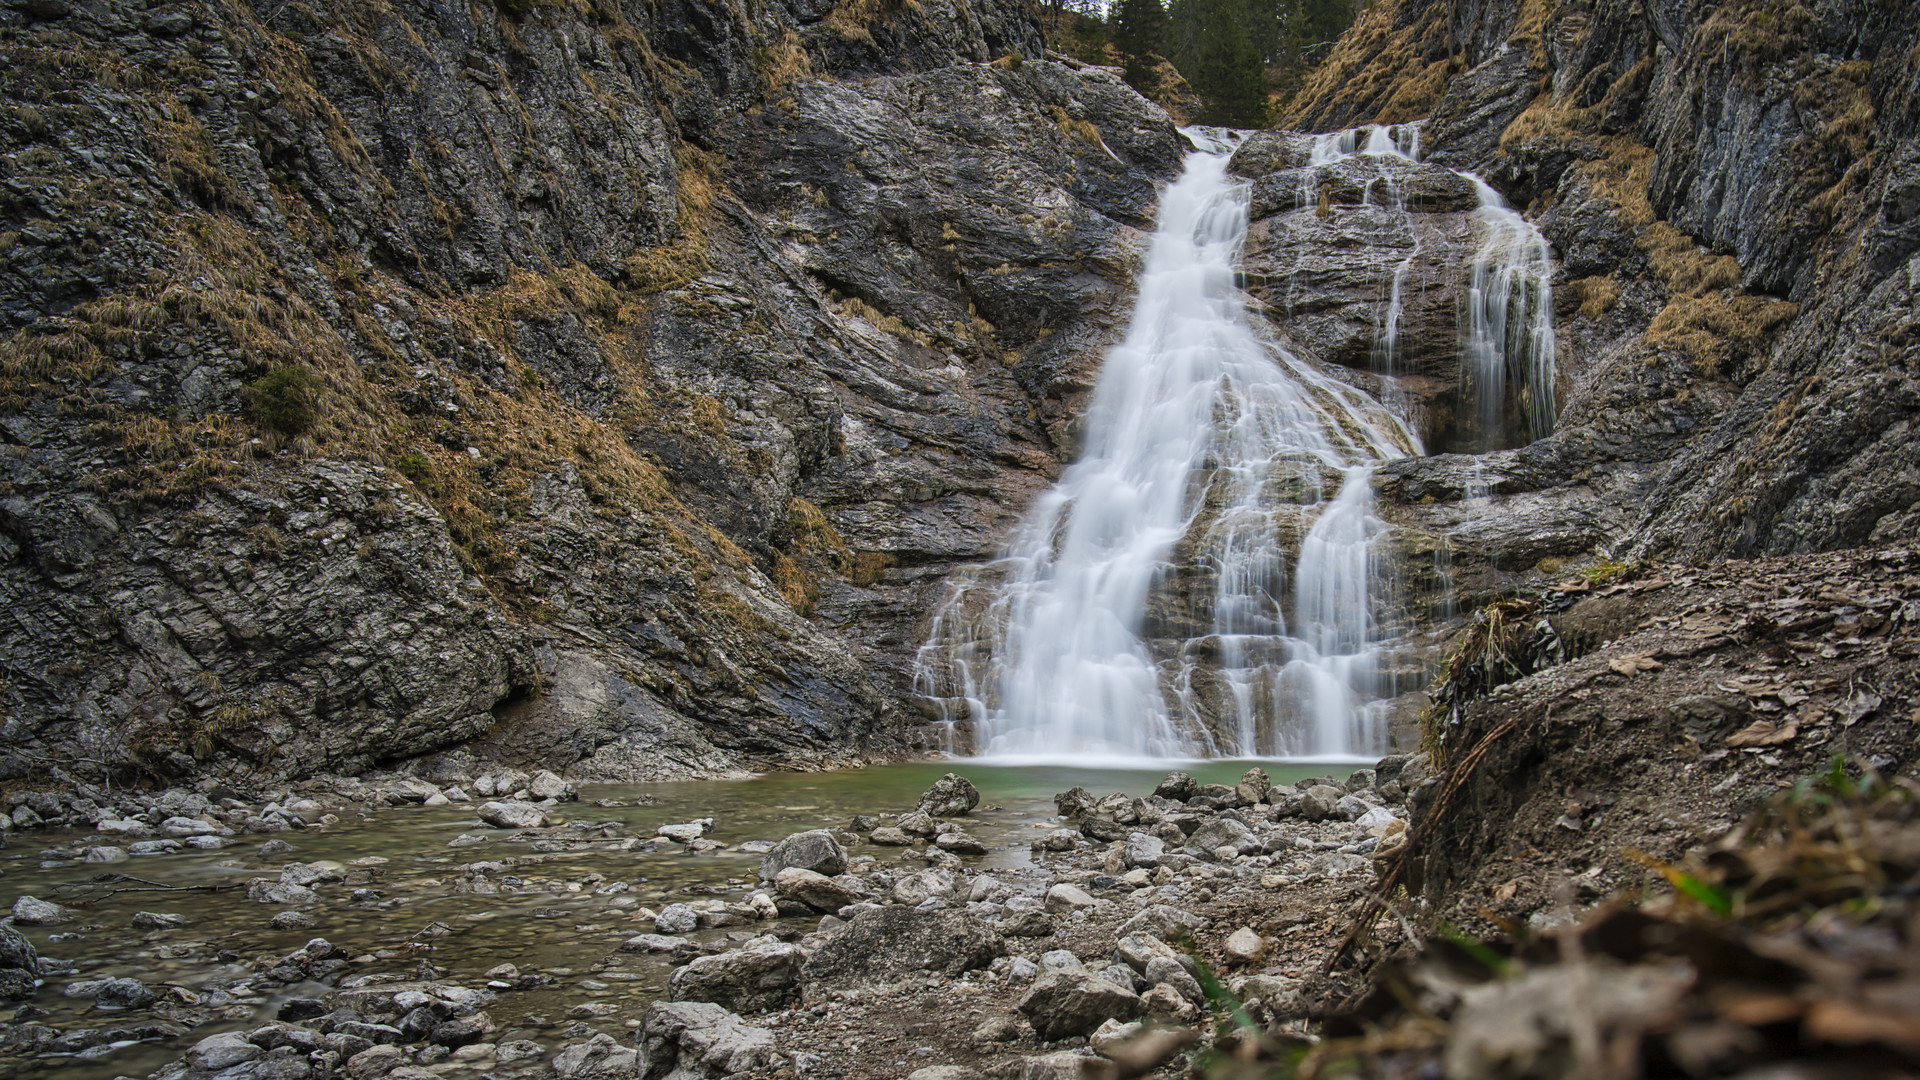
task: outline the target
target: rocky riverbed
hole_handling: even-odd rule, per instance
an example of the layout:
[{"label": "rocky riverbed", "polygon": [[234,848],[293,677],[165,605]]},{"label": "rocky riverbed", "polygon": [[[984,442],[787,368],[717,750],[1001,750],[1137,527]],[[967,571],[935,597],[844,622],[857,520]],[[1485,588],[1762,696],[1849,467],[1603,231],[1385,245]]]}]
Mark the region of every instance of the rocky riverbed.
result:
[{"label": "rocky riverbed", "polygon": [[[201,791],[134,796],[91,789],[17,795],[4,881],[16,898],[4,956],[18,1010],[0,1032],[0,1056],[14,1075],[304,1078],[451,1075],[594,1077],[668,1072],[891,1076],[948,1064],[1022,1075],[1036,1056],[1112,1050],[1133,1021],[1199,1019],[1203,964],[1271,1019],[1302,1017],[1341,904],[1372,881],[1374,858],[1403,841],[1408,791],[1427,781],[1427,762],[1393,757],[1341,780],[1303,768],[1225,775],[1221,764],[1193,776],[1108,775],[1138,790],[1098,794],[1076,784],[1046,800],[1034,785],[1101,774],[1066,770],[987,782],[997,804],[960,776],[941,777],[914,799],[930,768],[870,769],[875,781],[821,797],[826,777],[588,790],[589,802],[553,773],[315,782],[263,802]],[[773,822],[834,821],[781,838]]]}]

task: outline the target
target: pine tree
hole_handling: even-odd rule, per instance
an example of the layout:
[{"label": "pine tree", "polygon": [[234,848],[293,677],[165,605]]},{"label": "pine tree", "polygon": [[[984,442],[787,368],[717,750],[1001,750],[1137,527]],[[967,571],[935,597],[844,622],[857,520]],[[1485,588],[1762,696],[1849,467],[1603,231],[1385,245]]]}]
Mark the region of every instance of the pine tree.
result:
[{"label": "pine tree", "polygon": [[1204,104],[1198,122],[1233,127],[1261,127],[1267,122],[1266,59],[1256,47],[1248,28],[1254,17],[1252,0],[1186,0],[1182,6],[1194,29],[1190,59],[1180,66]]},{"label": "pine tree", "polygon": [[1154,57],[1166,55],[1170,29],[1167,13],[1158,0],[1120,0],[1112,16],[1112,42],[1125,59],[1125,78],[1128,83],[1143,94],[1150,95],[1157,91],[1159,80]]}]

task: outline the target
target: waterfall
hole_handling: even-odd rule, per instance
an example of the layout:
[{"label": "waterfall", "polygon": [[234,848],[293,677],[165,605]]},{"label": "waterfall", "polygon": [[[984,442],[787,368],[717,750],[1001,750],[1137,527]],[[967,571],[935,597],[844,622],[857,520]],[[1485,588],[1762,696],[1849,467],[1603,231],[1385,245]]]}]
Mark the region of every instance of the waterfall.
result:
[{"label": "waterfall", "polygon": [[1126,338],[1106,357],[1085,418],[1083,454],[1033,506],[998,562],[958,576],[917,664],[916,691],[953,725],[970,724],[972,749],[983,754],[1085,759],[1226,755],[1353,755],[1382,749],[1374,603],[1383,572],[1376,542],[1386,528],[1373,511],[1371,466],[1420,449],[1416,436],[1383,405],[1254,331],[1236,280],[1247,223],[1247,191],[1226,174],[1230,136],[1194,131],[1203,148],[1165,194]]},{"label": "waterfall", "polygon": [[[1547,239],[1476,173],[1451,170],[1471,184],[1479,202],[1475,216],[1482,237],[1469,268],[1461,321],[1462,395],[1484,449],[1496,449],[1507,426],[1508,388],[1513,387],[1513,407],[1529,441],[1551,435],[1556,417],[1555,394],[1556,351],[1551,284],[1553,268]],[[1376,125],[1315,136],[1302,183],[1302,204],[1310,203],[1318,168],[1363,157],[1419,162],[1419,123]],[[1408,254],[1396,265],[1376,333],[1372,367],[1383,374],[1393,375],[1406,280],[1421,252],[1420,239],[1394,173],[1382,167],[1379,177],[1387,191],[1387,205],[1406,220],[1414,243]]]},{"label": "waterfall", "polygon": [[1545,237],[1480,177],[1462,172],[1474,185],[1480,205],[1476,215],[1482,227],[1482,239],[1471,268],[1463,363],[1482,438],[1491,440],[1503,427],[1507,381],[1512,378],[1517,388],[1517,406],[1531,439],[1541,439],[1552,432],[1555,416],[1554,388],[1556,347],[1551,290],[1551,256]]},{"label": "waterfall", "polygon": [[[1195,129],[1188,134],[1203,146],[1165,194],[1126,337],[1106,358],[1083,421],[1083,454],[1031,508],[999,560],[957,574],[915,664],[915,693],[948,726],[948,749],[1001,756],[1085,760],[1239,755],[1296,756],[1377,754],[1385,748],[1385,707],[1396,691],[1381,626],[1395,589],[1393,563],[1382,551],[1386,526],[1373,510],[1372,467],[1387,459],[1424,452],[1389,379],[1383,404],[1254,330],[1236,272],[1247,227],[1247,191],[1225,172],[1234,136]],[[1552,430],[1554,350],[1549,256],[1544,237],[1476,176],[1461,172],[1479,194],[1479,236],[1461,306],[1462,402],[1484,441],[1499,440],[1511,406],[1533,438]],[[1401,182],[1407,164],[1419,161],[1419,126],[1402,123],[1315,136],[1300,186],[1301,206],[1317,204],[1321,169],[1357,159],[1378,161],[1379,177],[1361,188],[1414,226]],[[1393,375],[1405,284],[1423,250],[1416,244],[1384,283],[1372,367]]]}]

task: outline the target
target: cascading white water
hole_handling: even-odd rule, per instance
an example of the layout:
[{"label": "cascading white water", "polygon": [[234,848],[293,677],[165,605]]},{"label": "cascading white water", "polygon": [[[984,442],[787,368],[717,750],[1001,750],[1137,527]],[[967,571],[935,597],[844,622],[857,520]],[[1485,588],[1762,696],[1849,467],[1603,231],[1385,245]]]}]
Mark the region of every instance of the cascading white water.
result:
[{"label": "cascading white water", "polygon": [[1552,431],[1556,415],[1554,389],[1556,345],[1551,292],[1551,254],[1544,236],[1480,177],[1462,172],[1473,184],[1481,204],[1477,214],[1483,238],[1472,265],[1464,359],[1482,436],[1501,430],[1508,379],[1517,383],[1518,405],[1532,439],[1543,438]]},{"label": "cascading white water", "polygon": [[1085,418],[1083,455],[1031,509],[1002,560],[982,575],[961,578],[920,655],[915,688],[951,720],[970,719],[975,751],[993,755],[1159,757],[1201,754],[1355,754],[1380,750],[1371,582],[1378,574],[1373,543],[1385,527],[1373,513],[1370,464],[1420,450],[1415,436],[1379,403],[1255,333],[1235,273],[1247,225],[1246,190],[1227,176],[1225,138],[1192,132],[1208,149],[1189,158],[1183,177],[1166,191],[1126,340],[1107,356]]},{"label": "cascading white water", "polygon": [[[1378,614],[1392,575],[1378,542],[1386,527],[1373,511],[1372,465],[1422,449],[1401,414],[1255,333],[1235,271],[1247,227],[1246,193],[1226,174],[1227,137],[1193,131],[1204,149],[1166,192],[1126,340],[1108,355],[1084,421],[1084,454],[1031,509],[999,562],[958,575],[916,663],[915,692],[948,723],[951,749],[994,755],[1071,759],[1233,755],[1342,756],[1383,750],[1385,701],[1396,689],[1385,673]],[[1551,429],[1553,356],[1548,256],[1544,238],[1475,176],[1463,173],[1480,194],[1482,231],[1462,320],[1464,387],[1484,433],[1500,431],[1510,378],[1534,437]],[[1380,159],[1385,204],[1414,225],[1390,159],[1418,162],[1418,124],[1351,130],[1315,138],[1309,164],[1320,168],[1358,156]],[[1413,250],[1396,266],[1378,325],[1373,366],[1392,375],[1405,281],[1421,252],[1417,232]],[[1303,206],[1317,199],[1317,168],[1301,181]],[[964,721],[971,738],[953,737]]]},{"label": "cascading white water", "polygon": [[[1510,383],[1530,440],[1551,434],[1556,416],[1555,393],[1556,347],[1551,289],[1552,263],[1547,239],[1477,174],[1452,170],[1471,183],[1477,197],[1481,239],[1468,272],[1468,286],[1461,323],[1464,393],[1481,441],[1491,449],[1504,427]],[[1322,167],[1357,157],[1390,158],[1419,162],[1419,123],[1376,125],[1316,136],[1309,155],[1309,166]],[[1383,168],[1380,175],[1389,196],[1386,204],[1407,221],[1414,244],[1392,275],[1373,350],[1373,367],[1384,374],[1393,374],[1406,279],[1421,251],[1420,238],[1393,174]],[[1302,201],[1310,201],[1315,171],[1304,173]]]}]

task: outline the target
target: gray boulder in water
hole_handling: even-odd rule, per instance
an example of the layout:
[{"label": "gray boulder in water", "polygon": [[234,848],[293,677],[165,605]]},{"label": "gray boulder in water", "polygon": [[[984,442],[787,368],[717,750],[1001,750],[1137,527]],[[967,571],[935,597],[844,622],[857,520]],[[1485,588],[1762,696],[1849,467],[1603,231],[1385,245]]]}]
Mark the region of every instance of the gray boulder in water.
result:
[{"label": "gray boulder in water", "polygon": [[825,830],[814,830],[790,835],[779,842],[763,858],[760,868],[761,879],[773,881],[781,871],[790,867],[798,867],[829,877],[844,873],[847,865],[846,849]]},{"label": "gray boulder in water", "polygon": [[12,908],[13,921],[19,925],[58,925],[71,921],[75,913],[59,904],[41,900],[32,896],[24,895],[17,898]]},{"label": "gray boulder in water", "polygon": [[34,981],[39,969],[39,958],[30,941],[11,926],[0,923],[0,999],[11,999],[29,997],[34,993]]},{"label": "gray boulder in water", "polygon": [[965,778],[950,772],[934,783],[920,798],[917,809],[935,818],[961,816],[967,814],[979,804],[980,796],[976,787]]}]

